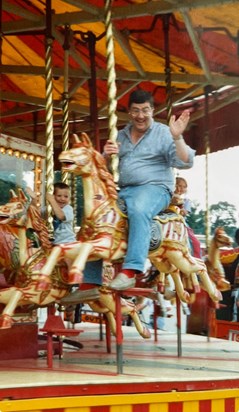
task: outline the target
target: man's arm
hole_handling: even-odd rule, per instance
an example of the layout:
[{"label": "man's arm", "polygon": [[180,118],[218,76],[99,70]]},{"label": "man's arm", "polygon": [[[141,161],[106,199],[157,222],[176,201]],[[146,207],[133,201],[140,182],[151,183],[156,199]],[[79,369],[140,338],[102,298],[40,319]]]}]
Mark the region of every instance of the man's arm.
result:
[{"label": "man's arm", "polygon": [[170,130],[176,146],[176,152],[179,159],[187,163],[189,159],[189,155],[188,146],[185,142],[182,135],[186,128],[188,124],[190,117],[190,111],[188,110],[184,110],[177,120],[175,115],[171,116],[169,124]]}]

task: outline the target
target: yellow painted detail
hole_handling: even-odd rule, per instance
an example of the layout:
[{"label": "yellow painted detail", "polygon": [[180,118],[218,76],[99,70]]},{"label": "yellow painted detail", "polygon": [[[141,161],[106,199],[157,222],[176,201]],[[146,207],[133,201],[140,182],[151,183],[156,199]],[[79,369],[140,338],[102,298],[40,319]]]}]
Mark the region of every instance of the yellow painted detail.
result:
[{"label": "yellow painted detail", "polygon": [[[234,398],[238,409],[239,403],[239,393],[238,389],[229,389],[227,390],[201,391],[183,392],[153,393],[118,395],[85,396],[71,397],[59,397],[23,400],[18,400],[8,401],[4,400],[0,402],[0,412],[22,412],[26,411],[35,412],[60,408],[68,412],[90,412],[90,406],[111,406],[110,412],[121,412],[123,406],[124,412],[132,412],[132,405],[141,404],[150,404],[150,412],[156,412],[158,404],[160,404],[160,412],[167,412],[167,405],[172,402],[184,402],[184,407],[183,412],[187,412],[192,411],[197,412],[198,404],[199,400],[212,400],[212,412],[224,412],[224,398]],[[192,409],[190,411],[190,405]]]}]

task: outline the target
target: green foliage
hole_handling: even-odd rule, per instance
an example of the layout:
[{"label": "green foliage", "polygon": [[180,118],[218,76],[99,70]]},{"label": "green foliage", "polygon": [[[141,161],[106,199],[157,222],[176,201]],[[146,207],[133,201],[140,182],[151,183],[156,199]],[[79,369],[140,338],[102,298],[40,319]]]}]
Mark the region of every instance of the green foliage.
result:
[{"label": "green foliage", "polygon": [[210,209],[211,225],[211,233],[215,233],[214,232],[217,227],[223,226],[226,231],[228,235],[234,238],[234,236],[237,226],[237,211],[235,206],[226,202],[219,202],[219,203],[211,205]]},{"label": "green foliage", "polygon": [[[217,227],[224,227],[227,234],[233,238],[237,227],[237,210],[235,206],[226,202],[219,202],[219,203],[211,205],[209,209],[210,223],[210,232],[212,235]],[[205,234],[205,222],[206,212],[199,208],[199,204],[193,203],[190,214],[186,218],[188,224],[193,230],[195,234]]]},{"label": "green foliage", "polygon": [[17,189],[16,183],[12,182],[7,179],[1,178],[0,181],[0,194],[1,192],[0,200],[0,204],[3,205],[9,202],[10,197],[10,189],[13,189],[15,192]]},{"label": "green foliage", "polygon": [[204,234],[205,232],[205,211],[199,209],[199,204],[197,203],[193,203],[192,205],[190,214],[187,216],[186,221],[188,225],[192,228],[195,234]]}]

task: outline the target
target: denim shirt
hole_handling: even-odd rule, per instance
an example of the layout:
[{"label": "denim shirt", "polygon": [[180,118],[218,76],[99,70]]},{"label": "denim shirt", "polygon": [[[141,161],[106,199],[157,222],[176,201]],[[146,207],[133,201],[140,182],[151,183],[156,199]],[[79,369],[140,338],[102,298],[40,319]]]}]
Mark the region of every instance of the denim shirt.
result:
[{"label": "denim shirt", "polygon": [[175,180],[173,168],[182,169],[187,169],[193,167],[193,160],[196,152],[188,146],[189,159],[187,163],[179,159],[176,153],[176,146],[168,126],[157,122],[153,121],[150,127],[136,144],[132,144],[130,134],[131,124],[129,124],[123,129],[118,132],[117,142],[120,143],[119,150],[119,187],[140,185],[149,184],[166,186],[170,193],[174,192]]}]

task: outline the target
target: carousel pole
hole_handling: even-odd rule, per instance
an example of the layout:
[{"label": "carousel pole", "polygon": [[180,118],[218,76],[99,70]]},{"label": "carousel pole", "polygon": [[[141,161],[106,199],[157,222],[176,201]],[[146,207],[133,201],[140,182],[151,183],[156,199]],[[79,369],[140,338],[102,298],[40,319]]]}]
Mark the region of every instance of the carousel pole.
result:
[{"label": "carousel pole", "polygon": [[[172,114],[172,97],[171,74],[170,56],[169,37],[169,23],[171,15],[167,13],[163,18],[164,41],[165,55],[165,72],[166,94],[167,119],[167,123],[168,125]],[[182,357],[182,347],[181,324],[181,303],[179,298],[177,296],[176,301],[177,326],[177,349],[178,357]]]},{"label": "carousel pole", "polygon": [[205,184],[206,190],[206,203],[205,224],[205,232],[206,244],[206,248],[208,251],[210,240],[210,222],[209,203],[209,199],[208,195],[209,193],[208,178],[209,170],[208,165],[209,161],[208,160],[210,152],[210,146],[209,125],[209,95],[211,88],[209,85],[204,88],[205,98],[205,105],[204,126],[204,138],[205,156],[205,160],[206,180]]},{"label": "carousel pole", "polygon": [[91,77],[89,80],[90,96],[90,118],[93,131],[92,141],[93,140],[94,141],[95,147],[97,151],[100,151],[99,127],[98,117],[97,96],[97,89],[96,74],[95,53],[96,37],[93,33],[89,31],[85,37],[87,39],[89,48],[90,63]]},{"label": "carousel pole", "polygon": [[3,12],[2,5],[2,0],[0,0],[0,133],[1,135],[2,127],[1,115],[2,111],[2,72],[1,67],[2,69],[2,45],[3,41],[2,24],[2,10]]},{"label": "carousel pole", "polygon": [[[74,220],[73,227],[75,228],[77,225],[77,211],[78,207],[77,196],[77,177],[74,173],[71,177],[71,183],[70,181],[71,190],[71,194],[72,194],[71,198],[71,202],[73,206],[74,214]],[[75,114],[73,111],[73,123],[72,132],[73,134],[77,134],[75,122]]]},{"label": "carousel pole", "polygon": [[169,124],[169,121],[172,114],[172,97],[171,76],[170,56],[169,39],[169,26],[170,14],[166,14],[163,18],[164,43],[165,55],[165,73],[166,93],[166,97],[167,117],[167,124]]},{"label": "carousel pole", "polygon": [[[107,71],[108,100],[108,109],[109,121],[108,125],[109,133],[109,138],[112,142],[116,143],[117,136],[118,132],[117,127],[117,120],[116,109],[117,105],[116,94],[117,91],[116,86],[116,78],[115,67],[114,50],[113,31],[111,17],[111,9],[113,0],[105,0],[105,16],[106,38],[106,49]],[[122,319],[121,314],[120,295],[116,293],[116,342],[117,364],[117,373],[122,375],[123,371],[123,348],[122,325],[121,327]],[[111,155],[111,168],[114,180],[117,185],[119,177],[118,170],[118,164],[119,162],[118,155]]]},{"label": "carousel pole", "polygon": [[[46,3],[46,52],[45,56],[46,62],[46,70],[45,74],[46,78],[46,191],[53,194],[54,172],[54,146],[53,123],[53,86],[52,63],[52,42],[53,44],[52,29],[51,0],[47,0]],[[49,203],[47,204],[48,228],[50,233],[53,234],[53,224],[52,209]]]},{"label": "carousel pole", "polygon": [[[209,123],[209,94],[212,86],[208,85],[204,87],[205,101],[204,126],[204,136],[205,158],[205,182],[206,200],[205,223],[205,238],[206,248],[207,254],[209,249],[210,241],[210,222],[209,199],[209,178],[208,180],[209,172],[209,162],[210,146]],[[207,315],[208,319],[208,328],[207,337],[208,343],[210,340],[212,326],[215,321],[216,314],[215,311],[215,305],[213,305],[211,300],[208,296],[208,310]]]},{"label": "carousel pole", "polygon": [[[68,88],[69,74],[69,59],[70,37],[70,26],[66,24],[65,29],[65,38],[63,46],[64,52],[64,89],[62,97],[63,97],[62,102],[63,100],[63,112],[62,133],[62,150],[66,152],[69,148],[69,92]],[[66,172],[62,171],[61,176],[63,182],[67,184],[69,183],[69,174]]]},{"label": "carousel pole", "polygon": [[[105,0],[105,16],[106,38],[106,49],[107,71],[108,100],[108,109],[109,121],[108,125],[109,133],[109,140],[115,143],[116,141],[118,132],[117,127],[117,117],[116,113],[117,103],[116,95],[117,91],[116,86],[115,60],[114,55],[114,50],[113,31],[111,17],[112,13],[111,12],[112,0]],[[118,183],[118,177],[119,179],[118,170],[118,155],[111,155],[111,168],[115,183]]]}]

